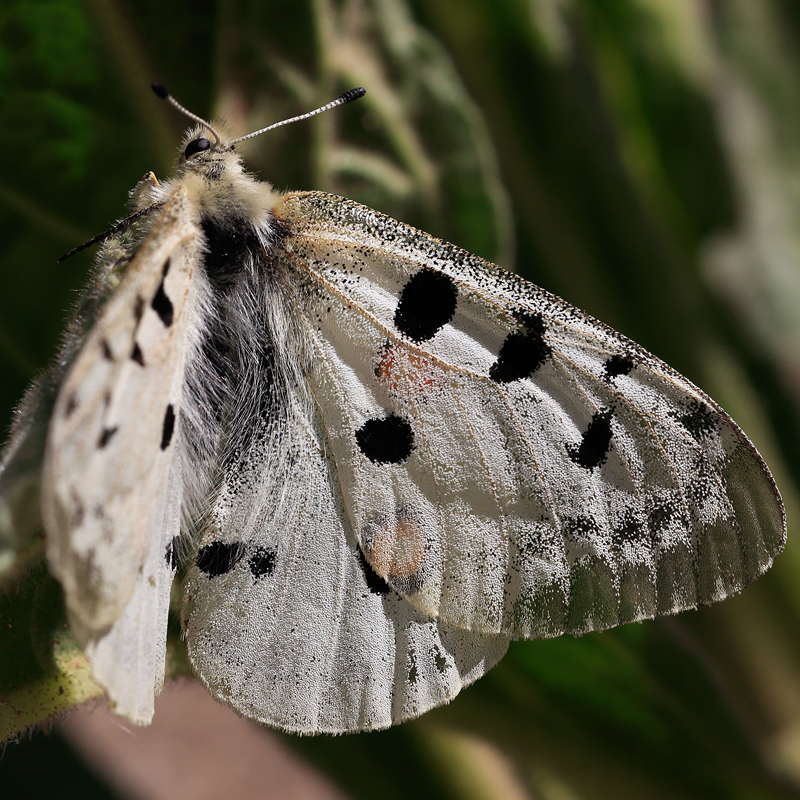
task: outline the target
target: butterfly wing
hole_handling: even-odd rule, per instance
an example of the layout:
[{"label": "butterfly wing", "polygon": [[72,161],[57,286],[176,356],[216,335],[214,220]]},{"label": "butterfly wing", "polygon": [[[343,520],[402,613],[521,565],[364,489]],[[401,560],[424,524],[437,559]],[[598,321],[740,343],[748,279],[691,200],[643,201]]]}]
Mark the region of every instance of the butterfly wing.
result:
[{"label": "butterfly wing", "polygon": [[207,532],[199,542],[184,587],[184,630],[193,668],[214,695],[248,717],[294,733],[341,733],[384,728],[414,717],[453,698],[463,686],[481,676],[504,655],[510,638],[450,629],[417,610],[375,576],[366,565],[344,509],[319,417],[302,403],[285,397],[281,422],[228,471]]},{"label": "butterfly wing", "polygon": [[87,337],[62,383],[51,419],[43,472],[42,506],[47,535],[47,556],[52,571],[63,585],[70,625],[90,660],[95,680],[107,691],[118,712],[137,722],[148,722],[163,678],[167,613],[174,568],[172,541],[179,533],[181,494],[181,466],[178,450],[178,430],[185,357],[194,330],[197,302],[194,270],[198,260],[198,230],[192,221],[185,192],[180,189],[169,199]]},{"label": "butterfly wing", "polygon": [[533,637],[584,632],[707,604],[736,592],[768,568],[786,540],[781,499],[765,464],[741,430],[716,404],[684,378],[626,338],[546,292],[463,251],[343,198],[306,193],[287,196],[275,212],[291,235],[285,239],[286,260],[312,285],[309,331],[318,355],[309,376],[328,436],[348,522],[372,568],[423,613],[459,629]]}]

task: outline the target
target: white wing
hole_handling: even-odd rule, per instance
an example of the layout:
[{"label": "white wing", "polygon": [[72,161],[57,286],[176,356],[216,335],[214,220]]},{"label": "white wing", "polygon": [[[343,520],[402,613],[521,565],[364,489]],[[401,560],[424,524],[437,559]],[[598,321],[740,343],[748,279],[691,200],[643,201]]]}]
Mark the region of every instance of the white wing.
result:
[{"label": "white wing", "polygon": [[585,632],[697,606],[735,593],[768,568],[786,540],[781,499],[764,462],[735,423],[700,390],[637,345],[557,298],[465,252],[343,198],[307,193],[287,196],[275,213],[290,232],[283,245],[287,264],[312,285],[309,331],[318,355],[309,376],[329,439],[347,518],[372,568],[418,609],[445,624],[468,630],[532,637]]},{"label": "white wing", "polygon": [[509,638],[450,629],[422,614],[377,578],[365,564],[346,516],[318,421],[304,419],[301,403],[289,406],[278,435],[269,436],[229,472],[213,514],[211,528],[198,545],[184,590],[183,622],[192,665],[210,692],[247,717],[296,733],[342,733],[384,728],[416,716],[453,698],[461,689],[491,668],[507,650]]},{"label": "white wing", "polygon": [[179,535],[182,475],[178,444],[185,357],[194,328],[198,302],[194,273],[198,260],[198,231],[191,220],[184,190],[179,190],[169,199],[90,333],[62,383],[50,423],[44,466],[42,497],[49,565],[64,587],[69,623],[90,660],[95,680],[107,691],[115,710],[139,723],[149,722],[163,677],[169,591],[174,573],[173,539]]}]

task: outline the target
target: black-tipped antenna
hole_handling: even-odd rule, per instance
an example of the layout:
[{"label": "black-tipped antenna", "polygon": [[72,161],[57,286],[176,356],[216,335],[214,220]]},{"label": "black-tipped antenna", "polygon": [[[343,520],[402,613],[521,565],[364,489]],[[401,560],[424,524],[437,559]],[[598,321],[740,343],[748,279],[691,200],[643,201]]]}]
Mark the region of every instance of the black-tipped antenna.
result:
[{"label": "black-tipped antenna", "polygon": [[153,81],[150,85],[154,92],[159,98],[167,100],[172,106],[191,119],[205,127],[212,133],[215,138],[217,146],[221,143],[221,137],[209,123],[191,112],[175,100],[163,84],[157,81]]},{"label": "black-tipped antenna", "polygon": [[312,111],[278,122],[242,137],[228,141],[230,145],[252,138],[278,127],[306,119],[357,99],[365,95],[366,91],[363,87],[358,87],[345,92],[334,100]]}]

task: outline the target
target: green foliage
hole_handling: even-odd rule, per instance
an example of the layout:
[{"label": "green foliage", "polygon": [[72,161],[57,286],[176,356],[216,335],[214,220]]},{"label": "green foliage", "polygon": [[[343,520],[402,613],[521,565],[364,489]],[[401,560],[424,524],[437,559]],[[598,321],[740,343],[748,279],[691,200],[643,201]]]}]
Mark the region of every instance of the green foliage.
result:
[{"label": "green foliage", "polygon": [[[162,78],[181,102],[202,115],[222,114],[237,135],[309,108],[356,84],[369,90],[359,103],[248,143],[247,163],[278,187],[337,191],[515,269],[631,336],[707,390],[742,424],[772,468],[788,506],[790,541],[773,570],[736,600],[674,618],[575,639],[516,643],[499,666],[450,705],[398,729],[376,734],[288,741],[357,797],[493,797],[492,775],[468,755],[473,737],[491,743],[514,763],[518,780],[539,798],[779,798],[800,796],[800,753],[793,737],[800,721],[799,570],[796,548],[800,415],[800,136],[800,15],[789,0],[722,0],[713,4],[660,0],[318,0],[291,4],[251,0],[165,4],[151,0],[6,0],[0,13],[0,118],[5,156],[0,195],[0,411],[8,420],[27,383],[54,353],[65,313],[92,260],[86,252],[57,267],[55,258],[125,214],[126,193],[147,170],[167,174],[184,121],[149,93],[149,80]],[[34,686],[42,703],[59,687],[59,653],[71,655],[53,583],[34,570],[0,602],[0,681],[6,699]],[[67,706],[52,704],[19,719],[20,728]],[[30,552],[31,532],[23,543],[0,543],[7,553]],[[170,660],[183,669],[177,641]],[[73,699],[92,694],[82,683]]]}]

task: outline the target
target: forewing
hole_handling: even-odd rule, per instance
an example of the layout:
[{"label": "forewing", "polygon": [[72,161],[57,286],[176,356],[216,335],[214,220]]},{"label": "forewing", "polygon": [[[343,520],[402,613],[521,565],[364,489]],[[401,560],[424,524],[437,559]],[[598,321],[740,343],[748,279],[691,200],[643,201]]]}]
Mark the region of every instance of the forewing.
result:
[{"label": "forewing", "polygon": [[319,355],[309,375],[328,435],[347,517],[372,568],[421,611],[460,629],[535,637],[584,632],[710,603],[737,591],[767,569],[785,542],[784,508],[768,470],[746,436],[716,404],[684,378],[632,342],[555,297],[463,251],[342,198],[309,193],[288,196],[275,212],[290,233],[283,241],[287,262],[307,283],[311,300],[309,331]]},{"label": "forewing", "polygon": [[211,693],[248,717],[293,733],[344,733],[384,728],[416,716],[453,698],[462,688],[483,674],[505,654],[509,637],[454,630],[425,616],[376,577],[365,563],[341,502],[335,470],[326,454],[326,434],[318,422],[290,403],[284,422],[229,471],[211,517],[211,526],[198,544],[184,589],[184,629],[192,666]]},{"label": "forewing", "polygon": [[45,456],[42,500],[50,568],[63,585],[70,625],[89,656],[95,679],[107,690],[118,711],[138,722],[150,721],[154,696],[162,682],[169,589],[174,572],[172,541],[179,533],[181,478],[177,444],[185,357],[196,322],[197,302],[194,274],[199,254],[199,233],[191,218],[185,192],[178,189],[167,202],[86,339],[62,383],[51,420]]}]

